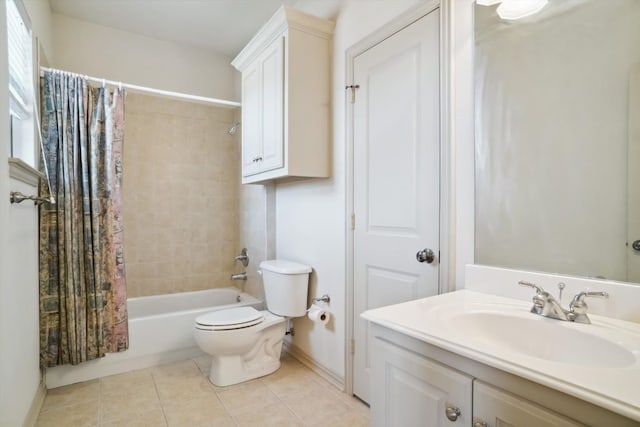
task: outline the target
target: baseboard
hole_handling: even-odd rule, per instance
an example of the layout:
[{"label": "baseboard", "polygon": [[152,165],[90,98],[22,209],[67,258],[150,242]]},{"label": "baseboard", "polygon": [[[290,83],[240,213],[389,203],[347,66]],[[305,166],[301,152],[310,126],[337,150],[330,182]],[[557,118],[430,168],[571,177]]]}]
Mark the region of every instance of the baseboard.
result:
[{"label": "baseboard", "polygon": [[34,427],[36,423],[45,399],[46,395],[46,388],[44,382],[41,382],[38,386],[36,393],[33,399],[26,417],[23,424],[23,427]]},{"label": "baseboard", "polygon": [[301,363],[333,385],[341,391],[345,391],[345,387],[344,378],[342,378],[318,363],[310,357],[298,347],[286,341],[284,341],[283,350],[285,351]]}]

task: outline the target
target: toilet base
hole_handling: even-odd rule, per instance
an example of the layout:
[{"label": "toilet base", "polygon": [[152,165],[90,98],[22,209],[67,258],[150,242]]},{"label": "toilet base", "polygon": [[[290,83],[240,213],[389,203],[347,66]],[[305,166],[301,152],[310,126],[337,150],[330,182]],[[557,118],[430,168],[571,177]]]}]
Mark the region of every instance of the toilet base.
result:
[{"label": "toilet base", "polygon": [[278,370],[281,365],[280,358],[283,340],[284,339],[280,338],[275,340],[271,339],[261,340],[249,353],[242,355],[234,355],[212,356],[212,363],[209,378],[212,383],[217,386],[228,386],[244,382],[270,374]]}]

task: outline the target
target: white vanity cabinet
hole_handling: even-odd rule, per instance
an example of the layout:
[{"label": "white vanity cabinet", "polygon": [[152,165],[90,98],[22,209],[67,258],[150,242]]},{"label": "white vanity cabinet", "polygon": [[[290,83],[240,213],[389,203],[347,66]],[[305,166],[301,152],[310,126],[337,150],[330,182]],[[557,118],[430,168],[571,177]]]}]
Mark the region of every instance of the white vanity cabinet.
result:
[{"label": "white vanity cabinet", "polygon": [[493,427],[505,426],[522,427],[548,427],[605,426],[609,427],[638,426],[637,422],[569,395],[491,367],[375,323],[370,323],[372,340],[371,344],[371,425],[378,427],[438,426]]},{"label": "white vanity cabinet", "polygon": [[283,5],[231,63],[242,73],[242,183],[257,183],[275,180],[328,177],[330,173],[330,66],[331,41],[334,23],[296,10]]},{"label": "white vanity cabinet", "polygon": [[473,378],[432,360],[376,337],[372,354],[371,426],[400,426],[404,427],[419,426],[448,426],[453,420],[459,425],[471,425],[472,385]]},{"label": "white vanity cabinet", "polygon": [[473,422],[475,427],[520,426],[553,427],[577,427],[582,425],[556,413],[534,404],[529,401],[486,384],[476,379],[473,385]]}]

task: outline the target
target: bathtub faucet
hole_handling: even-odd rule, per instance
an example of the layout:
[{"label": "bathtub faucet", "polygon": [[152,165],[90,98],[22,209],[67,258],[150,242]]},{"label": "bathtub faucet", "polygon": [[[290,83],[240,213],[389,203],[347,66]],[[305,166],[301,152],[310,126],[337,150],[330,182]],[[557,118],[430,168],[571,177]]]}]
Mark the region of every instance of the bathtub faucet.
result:
[{"label": "bathtub faucet", "polygon": [[249,258],[248,253],[246,248],[242,248],[240,255],[239,255],[234,258],[236,261],[240,261],[244,267],[247,267],[249,263]]},{"label": "bathtub faucet", "polygon": [[247,280],[247,276],[246,272],[241,272],[243,273],[232,274],[231,276],[231,280],[241,280],[245,281]]}]

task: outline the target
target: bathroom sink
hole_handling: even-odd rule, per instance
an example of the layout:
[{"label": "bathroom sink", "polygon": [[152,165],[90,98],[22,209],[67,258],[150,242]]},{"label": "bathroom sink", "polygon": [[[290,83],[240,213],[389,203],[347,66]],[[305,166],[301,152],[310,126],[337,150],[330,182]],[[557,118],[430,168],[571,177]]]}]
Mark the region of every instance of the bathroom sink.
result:
[{"label": "bathroom sink", "polygon": [[493,348],[497,351],[507,351],[552,362],[603,368],[623,368],[636,364],[636,357],[633,352],[618,343],[600,335],[589,332],[590,328],[594,331],[600,327],[593,325],[583,325],[549,319],[527,312],[492,307],[484,310],[476,308],[470,311],[451,313],[447,320],[448,327],[469,336],[480,346]]},{"label": "bathroom sink", "polygon": [[640,396],[637,391],[640,380],[640,324],[589,313],[591,325],[551,319],[531,312],[532,302],[465,290],[459,290],[435,296],[369,310],[361,315],[375,326],[372,332],[390,330],[458,355],[476,363],[480,363],[560,391],[621,414],[640,420]]}]

